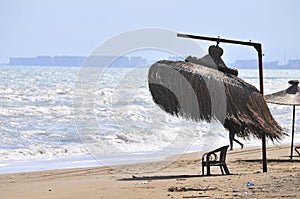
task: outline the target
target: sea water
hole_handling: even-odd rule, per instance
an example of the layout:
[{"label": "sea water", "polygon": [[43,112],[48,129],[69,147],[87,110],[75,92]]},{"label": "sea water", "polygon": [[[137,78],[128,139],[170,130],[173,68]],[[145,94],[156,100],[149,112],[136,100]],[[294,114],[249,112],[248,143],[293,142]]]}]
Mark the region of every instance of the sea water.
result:
[{"label": "sea water", "polygon": [[[86,84],[85,90],[80,90],[79,75],[83,68],[78,67],[23,66],[0,66],[0,73],[0,173],[7,173],[51,169],[120,164],[160,160],[170,155],[179,154],[193,151],[208,150],[229,143],[228,134],[220,122],[213,121],[210,123],[189,121],[183,118],[174,117],[161,110],[153,101],[148,87],[147,76],[148,67],[136,68],[109,68],[101,72],[96,82],[88,82],[96,80],[90,79],[92,73],[85,73]],[[300,79],[300,70],[264,70],[264,83],[265,95],[285,89],[290,86],[287,82],[291,79]],[[290,134],[292,121],[292,106],[268,104],[272,114],[281,126]],[[259,88],[258,70],[239,70],[239,77]],[[300,143],[300,109],[296,106],[295,141]],[[254,138],[248,140],[241,140],[246,146],[260,146],[261,142]],[[89,108],[79,112],[77,104],[79,98],[84,105],[89,104]],[[288,135],[281,141],[275,144],[291,143]],[[269,140],[268,145],[274,144]]]}]

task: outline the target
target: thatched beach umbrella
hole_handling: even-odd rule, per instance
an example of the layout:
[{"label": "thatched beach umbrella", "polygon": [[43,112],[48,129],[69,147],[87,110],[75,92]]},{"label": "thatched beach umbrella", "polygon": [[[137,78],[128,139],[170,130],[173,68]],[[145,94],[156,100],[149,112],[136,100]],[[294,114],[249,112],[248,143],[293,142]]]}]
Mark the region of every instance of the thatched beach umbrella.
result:
[{"label": "thatched beach umbrella", "polygon": [[265,96],[267,102],[276,104],[287,105],[292,105],[293,107],[292,130],[292,134],[291,149],[290,159],[294,158],[293,157],[293,151],[294,133],[295,113],[295,106],[300,106],[300,87],[298,86],[299,82],[298,80],[291,80],[287,83],[289,83],[293,86],[291,86],[285,90],[281,91],[268,95]]},{"label": "thatched beach umbrella", "polygon": [[220,121],[226,129],[234,133],[239,137],[248,138],[252,135],[253,136],[261,139],[264,132],[266,137],[272,140],[281,139],[284,134],[283,130],[274,119],[271,114],[264,98],[256,88],[237,77],[237,73],[231,70],[226,68],[220,60],[216,62],[217,57],[211,56],[211,60],[215,62],[215,67],[206,67],[211,64],[203,65],[203,59],[197,64],[185,61],[169,61],[165,60],[157,62],[150,67],[148,74],[148,78],[149,88],[155,103],[168,113],[197,121],[202,120],[207,120],[216,119]]}]

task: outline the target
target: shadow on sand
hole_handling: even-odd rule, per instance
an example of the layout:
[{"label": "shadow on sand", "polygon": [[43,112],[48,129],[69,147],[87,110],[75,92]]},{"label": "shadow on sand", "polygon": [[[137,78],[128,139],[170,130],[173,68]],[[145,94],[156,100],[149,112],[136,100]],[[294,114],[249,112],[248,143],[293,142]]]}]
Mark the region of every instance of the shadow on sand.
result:
[{"label": "shadow on sand", "polygon": [[[189,178],[209,177],[223,176],[227,176],[225,175],[218,174],[214,174],[209,176],[205,175],[174,175],[156,176],[134,176],[134,175],[130,178],[122,178],[118,180],[120,181],[131,181],[148,180],[162,180],[175,179],[179,180]],[[229,174],[232,175],[237,175],[235,174]]]},{"label": "shadow on sand", "polygon": [[[294,163],[300,163],[300,159],[291,159],[293,160],[289,159],[268,159],[267,162],[272,163],[285,163],[289,162]],[[237,160],[237,162],[262,162],[262,160],[260,159],[251,159],[247,160]]]}]

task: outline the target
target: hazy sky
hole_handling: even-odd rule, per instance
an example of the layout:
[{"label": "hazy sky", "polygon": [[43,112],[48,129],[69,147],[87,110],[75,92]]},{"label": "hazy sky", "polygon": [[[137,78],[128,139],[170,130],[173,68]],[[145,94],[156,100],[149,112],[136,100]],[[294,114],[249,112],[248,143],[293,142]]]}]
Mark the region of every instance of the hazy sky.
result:
[{"label": "hazy sky", "polygon": [[[94,0],[44,0],[0,0],[0,63],[7,63],[9,57],[27,57],[41,55],[80,55],[87,56],[97,45],[113,36],[123,32],[138,28],[153,27],[169,29],[179,32],[209,36],[219,36],[225,38],[256,41],[262,43],[266,61],[279,60],[281,63],[292,58],[300,59],[300,27],[299,23],[300,15],[300,0],[222,0],[218,1],[206,0],[185,1],[165,0],[129,0],[125,1],[109,0],[104,1]],[[252,48],[227,45],[222,45],[225,51],[224,57],[225,61],[230,62],[239,59],[256,59],[256,53]],[[211,43],[206,42],[198,42],[204,49]]]}]

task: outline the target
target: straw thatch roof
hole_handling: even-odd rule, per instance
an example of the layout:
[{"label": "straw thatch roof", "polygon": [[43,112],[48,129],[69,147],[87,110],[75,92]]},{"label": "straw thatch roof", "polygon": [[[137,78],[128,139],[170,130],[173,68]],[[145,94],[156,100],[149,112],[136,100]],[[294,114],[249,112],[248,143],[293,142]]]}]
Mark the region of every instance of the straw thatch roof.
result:
[{"label": "straw thatch roof", "polygon": [[290,80],[289,83],[293,86],[291,86],[285,90],[281,91],[268,95],[265,96],[266,100],[271,103],[287,105],[294,105],[299,106],[300,104],[300,87],[298,86],[299,82],[298,80]]},{"label": "straw thatch roof", "polygon": [[271,114],[263,97],[255,87],[247,83],[233,74],[225,73],[218,70],[207,67],[197,64],[181,61],[170,61],[164,60],[157,62],[150,67],[148,77],[149,88],[155,103],[159,105],[165,111],[174,115],[197,121],[202,120],[207,120],[216,119],[223,123],[224,127],[241,137],[248,138],[252,135],[257,138],[261,138],[264,131],[266,137],[272,140],[281,138],[284,134],[282,129],[274,119]]}]

